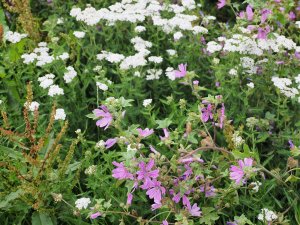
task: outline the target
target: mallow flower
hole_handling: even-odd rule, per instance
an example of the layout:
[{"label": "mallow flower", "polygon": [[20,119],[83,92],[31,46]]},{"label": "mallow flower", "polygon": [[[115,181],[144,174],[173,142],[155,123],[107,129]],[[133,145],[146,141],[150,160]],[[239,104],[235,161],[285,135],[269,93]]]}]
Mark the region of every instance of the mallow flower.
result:
[{"label": "mallow flower", "polygon": [[180,70],[175,70],[174,73],[175,71],[175,76],[176,78],[180,78],[184,77],[187,73],[187,64],[180,64],[179,66],[178,64],[178,69]]},{"label": "mallow flower", "polygon": [[100,127],[104,127],[104,130],[106,130],[110,125],[113,119],[112,114],[110,113],[105,105],[101,105],[100,108],[102,109],[97,109],[93,110],[93,112],[96,117],[100,117],[102,119],[99,119],[96,123],[96,125]]},{"label": "mallow flower", "polygon": [[238,186],[242,180],[243,184],[244,183],[246,182],[247,178],[253,171],[252,167],[253,163],[253,159],[251,158],[244,158],[243,160],[239,160],[238,163],[240,165],[236,166],[232,165],[230,168],[230,179],[234,181]]}]

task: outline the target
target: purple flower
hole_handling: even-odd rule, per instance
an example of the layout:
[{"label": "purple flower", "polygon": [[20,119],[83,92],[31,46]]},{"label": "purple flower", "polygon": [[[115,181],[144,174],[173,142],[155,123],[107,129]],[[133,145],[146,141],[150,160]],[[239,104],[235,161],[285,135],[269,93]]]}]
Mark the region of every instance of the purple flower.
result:
[{"label": "purple flower", "polygon": [[167,128],[163,128],[163,131],[165,136],[164,137],[160,136],[161,141],[162,140],[165,140],[169,138],[169,136],[170,136],[168,131]]},{"label": "purple flower", "polygon": [[200,217],[202,212],[201,212],[199,207],[198,207],[196,203],[191,207],[192,206],[188,206],[188,210],[191,215],[194,216]]},{"label": "purple flower", "polygon": [[253,159],[251,158],[244,158],[244,160],[239,160],[238,162],[239,166],[233,166],[233,164],[230,168],[230,179],[235,181],[237,183],[235,184],[240,184],[241,181],[245,182],[244,176],[246,175],[245,172],[248,169],[246,168],[251,168],[253,163]]},{"label": "purple flower", "polygon": [[205,192],[205,197],[212,197],[216,195],[215,191],[217,190],[213,187],[215,186],[209,186],[209,184],[205,185],[201,185],[200,187],[200,191],[202,192]]},{"label": "purple flower", "polygon": [[246,8],[246,12],[248,21],[252,21],[254,16],[253,10],[251,6],[249,4]]},{"label": "purple flower", "polygon": [[100,215],[101,217],[101,213],[99,212],[97,212],[91,215],[90,216],[91,219],[95,219],[99,217]]},{"label": "purple flower", "polygon": [[226,4],[226,0],[218,0],[217,6],[219,10],[220,9],[223,8]]},{"label": "purple flower", "polygon": [[161,155],[160,154],[151,144],[150,146],[150,150],[157,155]]},{"label": "purple flower", "polygon": [[119,163],[114,161],[115,162],[112,162],[113,165],[117,167],[118,168],[113,169],[112,172],[113,174],[111,175],[115,178],[120,180],[125,179],[129,179],[133,180],[134,179],[133,174],[130,173],[124,165],[124,163],[123,162]]},{"label": "purple flower", "polygon": [[132,203],[133,196],[132,193],[128,193],[127,196],[127,205],[131,205]]},{"label": "purple flower", "polygon": [[209,119],[213,119],[212,109],[212,105],[210,104],[208,104],[206,108],[202,108],[202,120],[203,122],[207,122]]},{"label": "purple flower", "polygon": [[295,54],[294,54],[297,59],[300,59],[300,52],[295,52]]},{"label": "purple flower", "polygon": [[168,225],[170,224],[166,221],[168,220],[164,220],[164,222],[163,220],[161,225]]},{"label": "purple flower", "polygon": [[152,129],[147,128],[143,130],[141,128],[137,128],[138,131],[140,136],[142,137],[146,137],[149,136],[154,133],[154,130]]},{"label": "purple flower", "polygon": [[296,17],[295,13],[291,11],[288,15],[289,16],[289,20],[291,20],[291,21],[296,19]]},{"label": "purple flower", "polygon": [[267,36],[270,31],[270,29],[268,25],[265,29],[263,28],[258,28],[258,33],[257,38],[260,39],[267,39]]},{"label": "purple flower", "polygon": [[162,185],[161,187],[161,182],[157,181],[158,180],[153,180],[152,183],[152,187],[148,189],[149,190],[145,193],[149,196],[149,198],[154,200],[155,203],[160,204],[162,199],[162,194],[163,196],[166,192],[166,190]]},{"label": "purple flower", "polygon": [[199,83],[199,81],[198,80],[194,80],[193,83],[193,84],[197,86]]},{"label": "purple flower", "polygon": [[292,141],[293,140],[289,140],[288,142],[291,150],[292,149],[296,147],[295,146]]},{"label": "purple flower", "polygon": [[153,211],[159,208],[161,208],[162,204],[160,203],[155,203],[151,205],[151,210]]},{"label": "purple flower", "polygon": [[116,144],[117,140],[116,138],[110,138],[112,139],[108,139],[105,143],[105,148],[108,149],[112,147],[112,146]]},{"label": "purple flower", "polygon": [[155,163],[153,159],[151,159],[147,164],[144,162],[143,161],[139,163],[139,167],[140,169],[138,172],[137,170],[138,180],[143,180],[144,184],[140,187],[145,190],[151,188],[153,184],[153,181],[150,179],[154,179],[158,177],[159,175],[159,170],[157,169],[151,171],[151,170]]},{"label": "purple flower", "polygon": [[272,13],[272,11],[268,9],[262,9],[261,14],[261,23],[263,23],[267,20],[268,16]]},{"label": "purple flower", "polygon": [[101,119],[96,122],[96,125],[100,127],[105,127],[104,130],[105,130],[109,127],[111,123],[113,118],[111,114],[108,110],[106,106],[104,105],[100,106],[101,109],[97,109],[93,110],[94,115],[98,117],[102,117]]},{"label": "purple flower", "polygon": [[180,64],[179,66],[178,64],[178,69],[180,70],[176,70],[174,71],[175,73],[175,77],[177,78],[181,78],[185,76],[187,72],[187,64]]}]

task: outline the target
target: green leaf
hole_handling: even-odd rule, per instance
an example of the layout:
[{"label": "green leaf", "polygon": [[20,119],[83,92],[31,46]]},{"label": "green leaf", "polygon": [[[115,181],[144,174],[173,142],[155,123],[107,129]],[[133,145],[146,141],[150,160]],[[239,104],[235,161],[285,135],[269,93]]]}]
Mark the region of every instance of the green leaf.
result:
[{"label": "green leaf", "polygon": [[21,189],[17,190],[16,192],[12,192],[8,195],[6,196],[5,200],[1,201],[0,204],[0,209],[2,208],[6,208],[10,202],[18,198],[23,192]]},{"label": "green leaf", "polygon": [[172,123],[171,119],[167,118],[163,120],[157,120],[155,121],[158,125],[157,129],[158,128],[167,128],[171,123],[172,125]]},{"label": "green leaf", "polygon": [[54,223],[52,219],[49,215],[44,212],[34,212],[32,216],[32,225],[54,225],[57,223]]},{"label": "green leaf", "polygon": [[203,224],[210,225],[215,224],[214,222],[219,219],[219,217],[215,209],[211,207],[203,207],[202,210],[202,216],[199,221],[201,222],[199,223],[205,223]]}]

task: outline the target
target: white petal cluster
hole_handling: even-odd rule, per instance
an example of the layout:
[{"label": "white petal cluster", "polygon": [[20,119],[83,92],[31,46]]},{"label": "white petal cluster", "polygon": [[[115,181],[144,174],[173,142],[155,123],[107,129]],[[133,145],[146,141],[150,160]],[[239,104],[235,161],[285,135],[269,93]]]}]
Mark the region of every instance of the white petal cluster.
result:
[{"label": "white petal cluster", "polygon": [[242,145],[245,141],[240,135],[241,134],[237,131],[236,130],[232,136],[232,142],[233,142],[235,147],[238,147]]},{"label": "white petal cluster", "polygon": [[145,107],[149,106],[152,102],[152,99],[145,99],[143,102],[143,106]]},{"label": "white petal cluster", "polygon": [[81,198],[75,201],[75,205],[77,209],[81,210],[82,209],[87,209],[88,206],[91,202],[90,198],[86,198],[85,197]]},{"label": "white petal cluster", "polygon": [[256,74],[258,69],[258,68],[255,64],[255,63],[254,59],[253,59],[249,57],[242,57],[241,59],[240,57],[241,65],[242,66],[244,70],[243,71],[251,75],[252,74]]},{"label": "white petal cluster", "polygon": [[175,80],[176,79],[175,74],[174,68],[172,67],[168,67],[165,72],[166,76],[171,80]]},{"label": "white petal cluster", "polygon": [[8,31],[4,36],[5,40],[6,40],[12,43],[17,43],[19,42],[24,38],[28,36],[27,34],[21,34],[17,32]]},{"label": "white petal cluster", "polygon": [[147,72],[146,80],[155,80],[159,79],[162,74],[163,71],[160,69],[148,69]]},{"label": "white petal cluster", "polygon": [[177,54],[177,51],[173,49],[169,49],[165,51],[167,52],[169,56],[173,56]]},{"label": "white petal cluster", "polygon": [[48,94],[48,95],[52,97],[56,95],[64,95],[64,92],[62,88],[61,88],[57,85],[52,85],[49,87]]},{"label": "white petal cluster", "polygon": [[40,88],[41,86],[44,90],[45,89],[51,86],[54,82],[55,75],[53,74],[45,74],[47,75],[38,78],[38,80],[40,83]]},{"label": "white petal cluster", "polygon": [[85,32],[79,31],[74,31],[73,33],[75,37],[80,38],[78,39],[84,38],[85,34]]},{"label": "white petal cluster", "polygon": [[273,76],[272,79],[274,86],[276,86],[280,91],[283,94],[287,97],[293,98],[294,97],[299,94],[299,92],[296,88],[288,86],[292,85],[292,80],[288,78],[281,78]]},{"label": "white petal cluster", "polygon": [[57,120],[65,120],[66,116],[64,109],[60,108],[59,108],[57,109],[56,110],[55,116],[54,119]]},{"label": "white petal cluster", "polygon": [[97,55],[97,59],[100,61],[104,59],[108,61],[109,62],[114,63],[118,63],[122,61],[125,57],[124,55],[110,52],[105,51],[101,51],[101,52],[102,53]]},{"label": "white petal cluster", "polygon": [[252,185],[252,189],[254,192],[258,192],[259,191],[259,187],[263,184],[261,182],[257,181],[253,182],[251,182],[250,185],[251,187]]},{"label": "white petal cluster", "polygon": [[85,174],[88,175],[92,175],[96,173],[97,167],[96,165],[92,165],[90,166],[85,170]]},{"label": "white petal cluster", "polygon": [[105,84],[100,82],[96,82],[96,86],[101,90],[106,91],[108,90],[108,86]]},{"label": "white petal cluster", "polygon": [[67,69],[67,72],[64,73],[64,77],[63,77],[66,83],[70,83],[77,75],[77,73],[73,67],[71,66],[69,66],[65,69]]},{"label": "white petal cluster", "polygon": [[136,26],[135,28],[135,32],[140,33],[147,30],[146,29],[144,26]]},{"label": "white petal cluster", "polygon": [[33,103],[32,101],[29,105],[28,102],[25,102],[24,107],[28,107],[28,110],[32,112],[35,112],[33,111],[38,110],[39,106],[39,103],[35,101],[33,101]]},{"label": "white petal cluster", "polygon": [[156,64],[162,63],[163,59],[162,57],[158,56],[150,56],[148,59],[149,62],[152,62]]},{"label": "white petal cluster", "polygon": [[266,208],[262,208],[264,209],[261,209],[261,213],[259,214],[257,218],[258,218],[258,220],[265,222],[271,222],[277,219],[278,217],[274,212]]}]

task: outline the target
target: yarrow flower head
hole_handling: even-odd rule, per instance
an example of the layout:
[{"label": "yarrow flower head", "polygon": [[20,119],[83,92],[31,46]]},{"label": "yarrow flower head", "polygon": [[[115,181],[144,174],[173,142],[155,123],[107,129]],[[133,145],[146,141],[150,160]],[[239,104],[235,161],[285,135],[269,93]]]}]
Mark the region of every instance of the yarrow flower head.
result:
[{"label": "yarrow flower head", "polygon": [[247,179],[252,173],[254,171],[252,167],[253,163],[253,159],[251,158],[246,158],[242,160],[239,160],[238,162],[239,166],[234,166],[233,164],[230,168],[230,179],[235,181],[235,182],[238,186],[242,180],[243,183],[245,183]]},{"label": "yarrow flower head", "polygon": [[94,115],[98,117],[101,117],[101,119],[96,122],[96,125],[100,127],[104,127],[104,130],[106,130],[110,125],[113,119],[112,114],[110,113],[105,105],[101,105],[100,108],[102,109],[97,109],[93,110]]},{"label": "yarrow flower head", "polygon": [[79,210],[83,209],[86,209],[91,202],[90,198],[84,198],[86,197],[82,198],[81,198],[75,201],[77,202],[75,202],[76,208],[78,208]]}]

